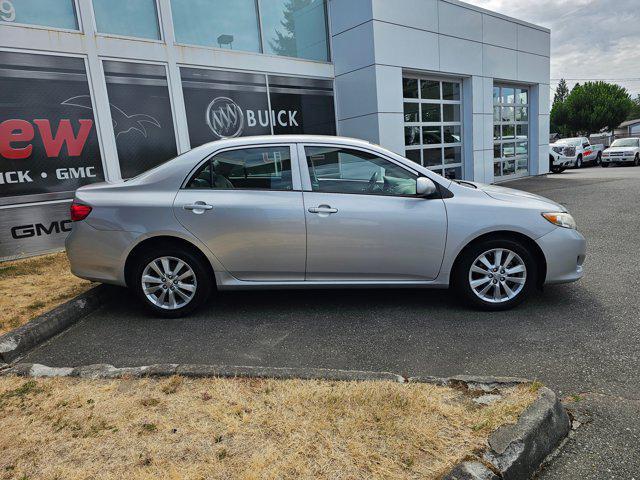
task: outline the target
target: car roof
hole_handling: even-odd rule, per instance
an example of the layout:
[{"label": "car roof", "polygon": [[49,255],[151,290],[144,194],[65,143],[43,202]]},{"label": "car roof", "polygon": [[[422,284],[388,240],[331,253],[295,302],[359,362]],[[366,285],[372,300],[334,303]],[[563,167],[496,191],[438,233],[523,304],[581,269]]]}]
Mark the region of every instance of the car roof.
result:
[{"label": "car roof", "polygon": [[283,135],[271,135],[247,136],[217,140],[201,146],[203,147],[207,146],[216,149],[238,146],[260,144],[302,143],[343,143],[364,146],[373,146],[373,143],[365,140],[341,136],[319,135],[287,134]]}]

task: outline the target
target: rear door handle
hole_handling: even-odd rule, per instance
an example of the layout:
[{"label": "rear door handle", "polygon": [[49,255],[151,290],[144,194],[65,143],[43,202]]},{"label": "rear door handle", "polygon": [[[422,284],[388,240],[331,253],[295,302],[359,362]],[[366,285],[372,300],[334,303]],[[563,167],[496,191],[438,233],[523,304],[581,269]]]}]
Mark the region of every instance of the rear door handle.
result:
[{"label": "rear door handle", "polygon": [[311,213],[322,214],[330,214],[337,213],[338,209],[330,207],[331,206],[325,205],[321,205],[317,207],[311,207],[307,210]]}]

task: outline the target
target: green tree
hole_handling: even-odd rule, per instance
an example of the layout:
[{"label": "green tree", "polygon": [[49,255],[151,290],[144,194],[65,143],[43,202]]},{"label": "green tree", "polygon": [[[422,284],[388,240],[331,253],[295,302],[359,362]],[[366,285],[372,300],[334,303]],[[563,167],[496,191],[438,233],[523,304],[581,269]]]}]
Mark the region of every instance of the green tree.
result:
[{"label": "green tree", "polygon": [[627,117],[627,120],[633,120],[640,119],[640,93],[639,96],[638,94],[634,100],[633,98],[633,104],[634,104],[630,112]]},{"label": "green tree", "polygon": [[557,87],[554,95],[554,99],[551,111],[550,121],[551,133],[558,133],[564,136],[568,135],[566,110],[564,107],[564,103],[569,94],[569,90],[565,80],[561,79]]},{"label": "green tree", "polygon": [[573,88],[563,103],[564,112],[567,126],[571,132],[587,135],[593,133],[599,132],[604,129],[612,131],[627,118],[634,105],[627,90],[619,85],[599,81],[597,82],[588,82],[582,85],[578,84]]},{"label": "green tree", "polygon": [[297,41],[295,37],[296,31],[296,20],[295,16],[298,11],[310,5],[315,0],[288,0],[284,7],[284,19],[280,22],[283,28],[284,33],[277,29],[274,31],[275,37],[268,41],[275,54],[286,56],[297,57]]}]

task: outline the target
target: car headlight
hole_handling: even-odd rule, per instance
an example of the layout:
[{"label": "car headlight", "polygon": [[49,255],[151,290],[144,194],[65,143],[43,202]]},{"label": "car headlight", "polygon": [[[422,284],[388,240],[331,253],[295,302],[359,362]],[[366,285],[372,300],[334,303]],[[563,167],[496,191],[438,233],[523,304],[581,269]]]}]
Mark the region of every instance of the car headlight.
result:
[{"label": "car headlight", "polygon": [[546,212],[541,215],[547,220],[555,225],[565,228],[576,229],[577,227],[576,223],[574,219],[569,213],[563,212]]}]

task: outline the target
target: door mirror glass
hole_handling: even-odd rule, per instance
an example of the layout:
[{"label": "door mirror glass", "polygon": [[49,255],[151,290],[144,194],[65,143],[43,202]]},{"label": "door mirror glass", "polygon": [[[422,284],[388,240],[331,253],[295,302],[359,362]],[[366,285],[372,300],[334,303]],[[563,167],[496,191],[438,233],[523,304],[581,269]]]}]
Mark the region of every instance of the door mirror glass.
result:
[{"label": "door mirror glass", "polygon": [[416,194],[419,196],[429,196],[434,194],[437,190],[436,186],[434,182],[428,178],[424,177],[419,177],[416,181]]}]

